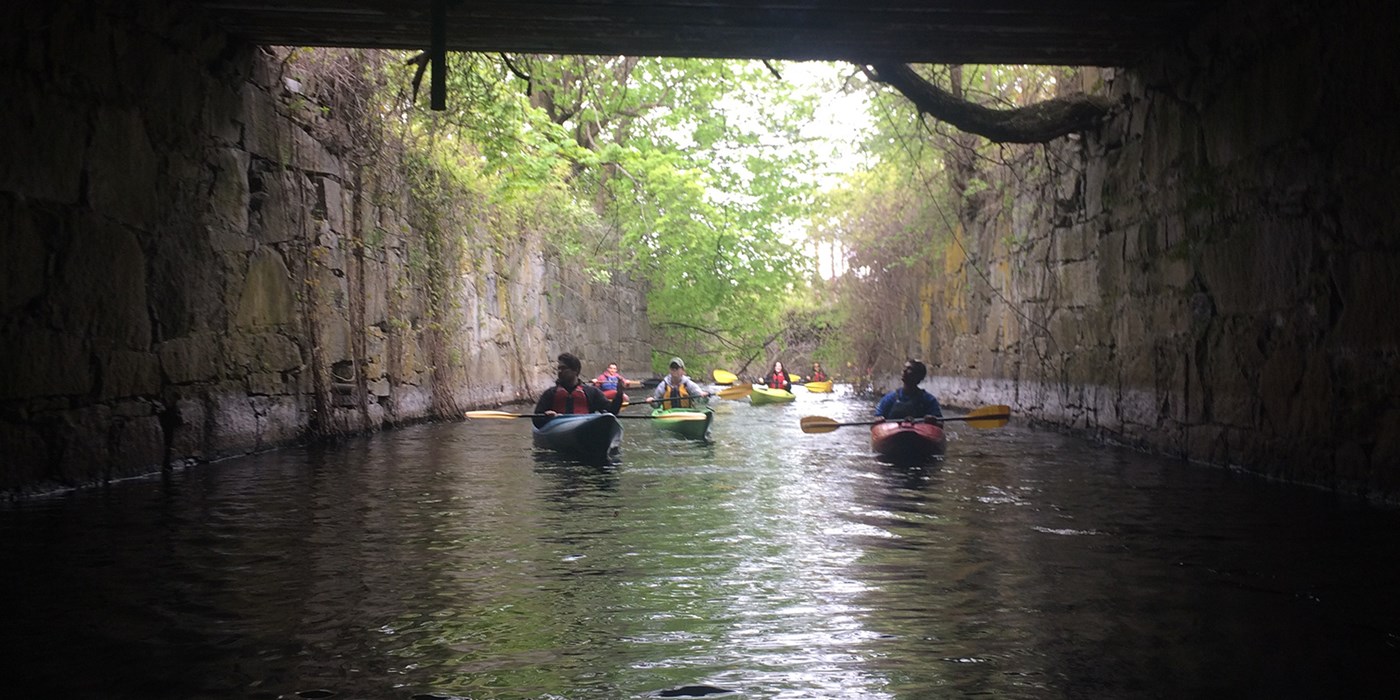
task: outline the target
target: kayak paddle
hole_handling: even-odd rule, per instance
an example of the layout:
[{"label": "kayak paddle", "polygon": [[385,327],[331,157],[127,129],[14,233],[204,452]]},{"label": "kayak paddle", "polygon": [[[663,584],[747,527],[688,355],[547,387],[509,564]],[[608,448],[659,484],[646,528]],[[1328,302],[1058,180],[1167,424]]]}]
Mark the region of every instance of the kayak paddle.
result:
[{"label": "kayak paddle", "polygon": [[[517,414],[496,410],[475,410],[465,412],[466,419],[504,419],[527,418],[549,418],[548,414]],[[654,417],[655,420],[676,421],[706,420],[705,414],[700,413],[680,413]],[[616,415],[620,419],[654,419],[649,415]]]},{"label": "kayak paddle", "polygon": [[[753,390],[753,384],[742,384],[725,388],[717,392],[710,394],[710,397],[732,400],[741,399],[750,395]],[[657,399],[652,402],[661,404],[685,400],[698,400],[705,397],[687,396]],[[638,401],[621,404],[625,407],[635,405],[642,405],[648,402]]]},{"label": "kayak paddle", "polygon": [[[1007,424],[1011,415],[1009,405],[991,405],[976,409],[963,416],[945,417],[934,422],[944,422],[963,421],[973,428],[984,429],[998,428]],[[833,431],[841,427],[852,426],[869,426],[886,421],[874,420],[842,423],[824,416],[807,416],[799,420],[803,433],[824,433]]]}]

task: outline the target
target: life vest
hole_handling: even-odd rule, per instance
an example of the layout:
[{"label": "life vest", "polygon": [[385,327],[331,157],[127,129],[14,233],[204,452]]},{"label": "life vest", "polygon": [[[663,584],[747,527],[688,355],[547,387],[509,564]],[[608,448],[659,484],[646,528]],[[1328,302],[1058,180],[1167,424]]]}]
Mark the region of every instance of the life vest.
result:
[{"label": "life vest", "polygon": [[785,387],[789,386],[789,380],[787,374],[784,372],[773,372],[767,379],[766,384],[773,389],[785,389]]},{"label": "life vest", "polygon": [[929,414],[929,405],[922,393],[909,396],[908,397],[901,387],[896,395],[895,400],[889,410],[887,418],[892,419],[898,419],[919,418]]},{"label": "life vest", "polygon": [[811,376],[810,381],[818,382],[822,381],[826,381],[828,377],[823,371],[819,370],[815,370]]},{"label": "life vest", "polygon": [[559,414],[585,414],[590,412],[588,398],[581,383],[575,386],[572,391],[556,384],[552,401],[552,410]]},{"label": "life vest", "polygon": [[596,381],[600,388],[606,391],[619,389],[618,385],[621,378],[620,374],[613,375],[601,374]]},{"label": "life vest", "polygon": [[[664,399],[668,399],[690,396],[683,383],[679,386],[670,385],[669,378],[663,383],[666,387],[662,397]],[[691,407],[691,400],[682,398],[680,400],[672,401],[666,401],[661,404],[662,408],[687,408]]]}]

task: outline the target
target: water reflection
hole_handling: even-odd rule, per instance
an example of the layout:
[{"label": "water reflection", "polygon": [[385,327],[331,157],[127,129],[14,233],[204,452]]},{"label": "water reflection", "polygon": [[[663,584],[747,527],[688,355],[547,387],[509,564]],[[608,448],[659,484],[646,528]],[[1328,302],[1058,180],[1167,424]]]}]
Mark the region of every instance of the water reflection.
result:
[{"label": "water reflection", "polygon": [[723,402],[709,444],[629,424],[619,465],[581,466],[533,449],[526,423],[506,421],[424,426],[330,446],[280,452],[10,507],[0,512],[0,556],[19,565],[0,578],[0,596],[23,603],[7,616],[6,653],[16,686],[81,697],[277,697],[324,689],[343,697],[637,698],[700,685],[737,691],[747,698],[1107,697],[1232,695],[1371,696],[1388,691],[1397,650],[1397,518],[1311,492],[1019,429],[961,432],[942,464],[913,470],[875,463],[864,428],[807,436],[796,428],[802,414],[858,421],[870,408],[845,397],[801,395],[783,407]]}]

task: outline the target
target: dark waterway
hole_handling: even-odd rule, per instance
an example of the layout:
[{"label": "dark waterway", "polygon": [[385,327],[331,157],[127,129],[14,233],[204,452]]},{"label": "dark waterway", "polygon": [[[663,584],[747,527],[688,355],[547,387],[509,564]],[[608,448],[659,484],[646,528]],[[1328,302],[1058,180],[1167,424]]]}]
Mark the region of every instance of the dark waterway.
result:
[{"label": "dark waterway", "polygon": [[923,473],[875,463],[863,427],[805,436],[797,427],[800,415],[862,419],[869,403],[804,393],[788,407],[720,401],[711,445],[682,441],[640,420],[626,421],[622,462],[609,468],[568,464],[534,451],[524,419],[420,426],[326,447],[287,450],[0,508],[5,683],[33,698],[643,698],[698,684],[731,690],[746,698],[1393,697],[1400,677],[1400,517],[1326,494],[1011,426],[997,431],[956,428],[945,463]]}]

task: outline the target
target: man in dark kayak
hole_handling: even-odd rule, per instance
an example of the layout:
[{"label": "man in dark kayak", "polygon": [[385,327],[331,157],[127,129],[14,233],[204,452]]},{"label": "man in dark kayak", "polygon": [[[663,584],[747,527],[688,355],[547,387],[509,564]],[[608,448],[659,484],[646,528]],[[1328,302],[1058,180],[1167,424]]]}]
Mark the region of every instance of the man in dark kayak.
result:
[{"label": "man in dark kayak", "polygon": [[877,417],[884,419],[897,419],[942,418],[941,407],[935,396],[917,386],[927,375],[927,368],[921,361],[911,359],[905,363],[901,377],[904,386],[885,395],[878,404],[875,411]]},{"label": "man in dark kayak", "polygon": [[617,413],[620,409],[622,401],[621,394],[616,395],[611,404],[600,390],[579,380],[581,360],[573,354],[565,352],[558,355],[557,378],[555,385],[545,391],[538,400],[534,412],[548,417],[532,419],[537,427],[544,425],[551,418],[560,414],[581,414],[603,412]]}]

